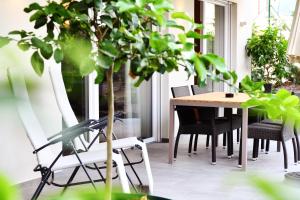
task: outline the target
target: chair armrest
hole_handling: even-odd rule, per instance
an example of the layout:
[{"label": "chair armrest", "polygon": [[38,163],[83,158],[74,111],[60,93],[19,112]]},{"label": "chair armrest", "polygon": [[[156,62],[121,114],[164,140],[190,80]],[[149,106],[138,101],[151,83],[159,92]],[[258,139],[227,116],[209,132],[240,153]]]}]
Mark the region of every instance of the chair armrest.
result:
[{"label": "chair armrest", "polygon": [[98,123],[97,120],[91,119],[78,123],[78,124],[71,127],[66,128],[62,131],[58,133],[47,138],[47,140],[51,140],[57,137],[58,136],[62,135],[62,133],[63,133],[75,130],[76,129],[84,127],[88,127],[97,123]]},{"label": "chair armrest", "polygon": [[34,154],[38,153],[38,152],[47,147],[57,143],[59,142],[66,141],[68,142],[81,135],[88,131],[94,130],[88,127],[82,127],[80,128],[73,130],[64,131],[60,132],[61,136],[58,138],[56,138],[44,145],[33,151]]}]

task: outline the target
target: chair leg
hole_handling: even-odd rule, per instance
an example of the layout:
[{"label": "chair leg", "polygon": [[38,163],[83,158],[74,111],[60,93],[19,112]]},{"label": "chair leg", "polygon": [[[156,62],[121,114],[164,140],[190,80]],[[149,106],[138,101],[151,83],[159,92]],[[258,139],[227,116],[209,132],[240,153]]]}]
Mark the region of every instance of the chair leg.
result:
[{"label": "chair leg", "polygon": [[188,153],[191,154],[193,141],[194,134],[191,134],[190,137],[189,144]]},{"label": "chair leg", "polygon": [[207,135],[206,140],[206,149],[208,149],[209,145],[210,135]]},{"label": "chair leg", "polygon": [[216,135],[216,139],[215,143],[216,141],[215,146],[218,147],[219,143],[219,137],[220,136]]},{"label": "chair leg", "polygon": [[300,148],[299,139],[297,134],[295,134],[295,136],[297,148],[298,161],[300,161]]},{"label": "chair leg", "polygon": [[228,140],[227,145],[228,145],[227,148],[227,154],[228,158],[231,158],[232,154],[233,143],[231,142],[232,140],[232,132],[227,132],[227,142]]},{"label": "chair leg", "polygon": [[237,143],[241,142],[240,141],[240,129],[238,127],[237,132]]},{"label": "chair leg", "polygon": [[294,155],[294,164],[296,165],[298,162],[298,154],[297,156],[298,152],[298,151],[295,138],[292,138],[293,147]]},{"label": "chair leg", "polygon": [[215,165],[216,163],[216,143],[217,137],[213,132],[212,137],[212,146],[211,144],[212,148],[212,164]]},{"label": "chair leg", "polygon": [[174,158],[177,158],[178,144],[179,144],[180,134],[178,133],[176,137],[175,145],[174,150]]},{"label": "chair leg", "polygon": [[263,139],[261,139],[261,150],[263,153],[265,146],[265,140]]},{"label": "chair leg", "polygon": [[[239,145],[239,155],[238,162],[238,166],[241,166],[242,164],[242,142],[240,142]],[[240,139],[242,140],[242,134]]]},{"label": "chair leg", "polygon": [[282,141],[282,145],[284,157],[284,170],[287,171],[288,169],[288,163],[287,152],[286,148],[285,141]]},{"label": "chair leg", "polygon": [[76,167],[75,168],[72,173],[68,181],[67,182],[67,183],[64,187],[61,193],[62,196],[65,192],[70,183],[72,182],[77,173],[80,168],[80,166],[78,166]]},{"label": "chair leg", "polygon": [[226,138],[228,134],[227,133],[223,133],[223,149],[227,148],[226,147]]},{"label": "chair leg", "polygon": [[281,150],[281,145],[279,141],[277,143],[277,152],[280,152]]},{"label": "chair leg", "polygon": [[146,145],[146,144],[142,142],[139,144],[142,148],[142,152],[145,166],[147,174],[149,187],[149,193],[152,194],[153,194],[153,177],[150,165],[149,157]]},{"label": "chair leg", "polygon": [[253,150],[252,154],[253,152],[252,156],[253,160],[256,160],[258,156],[259,143],[259,139],[254,139],[253,144]]},{"label": "chair leg", "polygon": [[49,176],[50,178],[51,173],[50,168],[46,173],[41,179],[41,181],[33,195],[31,199],[31,200],[35,200],[38,199],[39,196],[48,180]]},{"label": "chair leg", "polygon": [[229,131],[230,137],[230,141],[228,141],[228,144],[230,142],[230,148],[231,146],[230,151],[231,155],[229,156],[233,156],[234,149],[233,140],[233,131],[231,131],[230,133]]},{"label": "chair leg", "polygon": [[126,174],[125,168],[123,163],[122,156],[119,154],[113,154],[113,157],[112,158],[114,162],[115,162],[117,166],[117,170],[121,185],[122,189],[123,192],[126,193],[130,193],[130,190],[127,177]]},{"label": "chair leg", "polygon": [[268,154],[270,146],[270,140],[267,140],[266,143],[266,149],[265,153]]},{"label": "chair leg", "polygon": [[199,134],[196,134],[194,142],[194,151],[197,151],[197,147],[198,139]]}]

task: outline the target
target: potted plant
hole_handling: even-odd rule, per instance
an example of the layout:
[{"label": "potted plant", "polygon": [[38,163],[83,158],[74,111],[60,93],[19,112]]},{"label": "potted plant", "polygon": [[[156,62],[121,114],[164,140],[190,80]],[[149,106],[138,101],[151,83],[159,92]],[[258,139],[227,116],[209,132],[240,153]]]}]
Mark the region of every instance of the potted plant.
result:
[{"label": "potted plant", "polygon": [[273,26],[269,26],[267,29],[259,31],[257,28],[254,28],[252,36],[248,39],[247,43],[246,48],[247,55],[251,57],[251,72],[252,80],[257,81],[265,81],[265,92],[271,92],[272,84],[274,84],[277,86],[281,85],[283,80],[291,77],[292,69],[288,59],[287,52],[287,47],[288,41],[284,37],[282,33],[280,28]]},{"label": "potted plant", "polygon": [[[184,67],[189,76],[197,75],[200,83],[204,83],[208,75],[218,80],[222,78],[228,80],[232,78],[236,81],[236,73],[227,71],[222,58],[212,54],[205,55],[194,52],[194,39],[201,39],[209,37],[198,33],[202,25],[195,23],[189,16],[182,12],[173,12],[170,1],[164,0],[64,0],[59,2],[49,1],[44,5],[34,2],[23,10],[27,13],[31,13],[30,21],[34,23],[34,28],[44,30],[45,35],[39,36],[34,33],[21,30],[10,32],[9,37],[0,37],[0,48],[12,41],[16,41],[22,51],[33,50],[31,61],[32,67],[39,76],[43,73],[45,60],[53,59],[58,63],[67,62],[78,69],[83,77],[93,72],[97,72],[96,83],[100,84],[106,80],[108,87],[108,110],[107,143],[107,162],[105,199],[111,199],[112,177],[112,138],[114,107],[113,74],[118,72],[124,65],[130,68],[129,76],[137,80],[134,86],[138,86],[145,80],[149,80],[155,72],[162,74],[177,70],[179,66]],[[176,35],[159,31],[165,29],[177,29],[182,32]],[[178,18],[188,25],[189,29],[177,23]],[[166,19],[167,14],[171,16],[170,20]],[[213,70],[208,70],[211,65]]]}]

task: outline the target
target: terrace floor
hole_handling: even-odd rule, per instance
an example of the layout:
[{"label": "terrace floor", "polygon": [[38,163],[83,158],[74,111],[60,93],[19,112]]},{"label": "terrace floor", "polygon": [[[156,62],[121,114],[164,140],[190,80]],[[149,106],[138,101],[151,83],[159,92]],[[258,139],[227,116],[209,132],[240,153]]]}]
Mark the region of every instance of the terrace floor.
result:
[{"label": "terrace floor", "polygon": [[[205,140],[205,136],[200,136],[197,153],[190,156],[187,153],[187,146],[188,136],[183,136],[180,145],[176,162],[172,166],[167,163],[168,144],[162,143],[157,143],[149,144],[148,148],[153,175],[154,181],[154,195],[165,197],[177,200],[195,200],[204,199],[217,200],[221,199],[240,200],[257,200],[264,199],[261,193],[251,187],[241,179],[245,173],[241,172],[237,165],[238,146],[235,141],[235,156],[231,159],[227,159],[226,152],[222,147],[218,147],[217,152],[217,165],[213,166],[210,164],[211,156],[210,149],[206,149],[204,144]],[[276,152],[276,142],[271,142],[269,154],[260,153],[257,161],[251,161],[252,151],[252,141],[249,140],[248,144],[249,154],[248,171],[252,172],[256,172],[277,181],[284,181],[283,160],[283,154]],[[23,197],[23,199],[29,199],[38,184],[38,180],[34,180],[20,185]],[[300,165],[293,165],[293,154],[291,141],[287,143],[289,159],[289,171],[300,171]],[[62,189],[51,186],[46,186],[42,196],[46,196],[53,193],[57,193]],[[70,174],[70,171],[58,173],[56,176],[58,180],[65,181]],[[136,168],[144,181],[145,174],[143,170],[143,164]],[[77,180],[86,180],[82,171],[81,171]],[[68,192],[74,190],[77,186],[68,190]],[[132,157],[137,157],[134,155],[129,155]]]}]

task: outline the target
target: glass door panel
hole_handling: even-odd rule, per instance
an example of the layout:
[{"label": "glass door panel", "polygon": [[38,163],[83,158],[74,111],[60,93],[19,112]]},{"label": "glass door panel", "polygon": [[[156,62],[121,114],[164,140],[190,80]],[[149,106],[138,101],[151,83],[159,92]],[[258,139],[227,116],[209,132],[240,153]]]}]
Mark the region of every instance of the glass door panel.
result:
[{"label": "glass door panel", "polygon": [[[152,137],[152,93],[151,88],[152,82],[151,80],[142,84],[141,86],[137,88],[133,86],[134,82],[128,75],[129,69],[123,67],[121,71],[114,75],[114,82],[115,104],[115,112],[121,113],[121,120],[115,122],[114,127],[114,133],[118,138],[122,138],[134,136],[140,138],[144,139]],[[105,83],[99,86],[99,103],[100,117],[107,116],[107,84]]]}]

